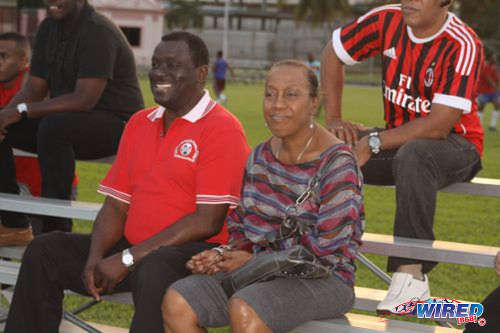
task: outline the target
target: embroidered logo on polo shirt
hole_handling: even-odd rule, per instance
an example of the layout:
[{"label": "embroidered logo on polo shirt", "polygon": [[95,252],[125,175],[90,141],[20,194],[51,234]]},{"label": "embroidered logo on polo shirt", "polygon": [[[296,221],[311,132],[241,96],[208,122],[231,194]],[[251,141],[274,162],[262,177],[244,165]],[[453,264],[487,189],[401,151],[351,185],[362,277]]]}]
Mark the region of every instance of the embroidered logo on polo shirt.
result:
[{"label": "embroidered logo on polo shirt", "polygon": [[191,139],[187,139],[182,141],[177,145],[177,146],[174,151],[174,157],[180,158],[183,159],[190,161],[194,163],[196,160],[198,156],[199,152],[197,145],[195,141]]}]

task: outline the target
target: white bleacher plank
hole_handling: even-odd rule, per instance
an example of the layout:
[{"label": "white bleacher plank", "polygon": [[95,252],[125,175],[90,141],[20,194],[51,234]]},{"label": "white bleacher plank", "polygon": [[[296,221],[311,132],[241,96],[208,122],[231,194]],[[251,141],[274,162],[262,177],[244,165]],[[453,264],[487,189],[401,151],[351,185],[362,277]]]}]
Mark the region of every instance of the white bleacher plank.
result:
[{"label": "white bleacher plank", "polygon": [[[355,301],[352,309],[368,311],[375,313],[378,303],[384,299],[387,292],[386,290],[375,289],[371,288],[361,287],[355,287]],[[444,319],[440,319],[440,321],[447,322],[452,324],[456,324],[456,320],[453,318],[448,318]],[[466,302],[468,301],[458,300],[460,302]]]},{"label": "white bleacher plank", "polygon": [[386,290],[382,290],[370,288],[360,287],[355,287],[355,302],[353,308],[359,310],[371,311],[375,311],[378,304],[380,302],[383,300],[387,292]]},{"label": "white bleacher plank", "polygon": [[18,260],[22,259],[23,254],[25,249],[25,246],[0,246],[0,258],[5,258],[18,259]]},{"label": "white bleacher plank", "polygon": [[[439,192],[459,194],[464,194],[484,196],[500,197],[500,179],[495,179],[475,177],[470,182],[466,182],[456,183],[452,184],[439,190]],[[377,185],[365,184],[365,186],[372,187],[372,186],[379,187],[387,187],[394,188],[394,186],[388,185]]]},{"label": "white bleacher plank", "polygon": [[[90,325],[99,330],[103,333],[127,333],[130,331],[127,329],[100,324],[89,322],[86,323]],[[64,320],[61,324],[59,328],[59,333],[87,333],[86,331]],[[0,331],[4,331],[5,323],[0,323]]]},{"label": "white bleacher plank", "polygon": [[[97,329],[103,333],[128,333],[129,331],[128,329],[101,324],[90,322],[84,322]],[[59,328],[59,333],[87,333],[86,331],[63,319]],[[4,331],[5,323],[0,323],[0,331]]]},{"label": "white bleacher plank", "polygon": [[37,154],[36,154],[22,150],[15,148],[13,148],[13,152],[14,156],[25,157],[37,157]]},{"label": "white bleacher plank", "polygon": [[97,203],[84,202],[42,198],[14,195],[15,194],[0,193],[0,210],[4,210],[8,211],[42,215],[59,217],[74,218],[88,220],[94,220],[98,212],[102,205]]},{"label": "white bleacher plank", "polygon": [[500,197],[500,179],[494,179],[475,177],[477,178],[472,179],[470,183],[455,183],[448,186],[440,190],[440,192],[452,193],[465,194],[478,195],[487,196]]},{"label": "white bleacher plank", "polygon": [[415,333],[457,333],[462,331],[455,329],[414,323],[395,320],[384,321],[380,318],[371,316],[348,313],[342,318],[319,321],[310,321],[294,329],[293,332],[304,333],[368,333],[388,332],[395,333],[406,333],[410,332]]},{"label": "white bleacher plank", "polygon": [[[126,333],[130,330],[122,328],[110,326],[108,325],[99,324],[91,322],[85,322],[88,324],[97,329],[103,333]],[[59,328],[59,333],[86,333],[86,331],[76,326],[65,320],[63,320]]]},{"label": "white bleacher plank", "polygon": [[369,253],[387,256],[393,256],[449,263],[460,264],[479,267],[494,267],[494,263],[495,257],[500,248],[487,246],[441,241],[436,241],[413,239],[368,233],[364,233],[362,239],[363,243],[360,250],[364,253]]},{"label": "white bleacher plank", "polygon": [[[113,163],[116,156],[117,155],[111,155],[113,156],[109,156],[97,159],[87,160],[83,160],[81,161],[100,163],[109,163],[109,164]],[[14,148],[13,152],[15,156],[26,157],[33,157],[37,158],[39,156],[38,155],[33,153]]]},{"label": "white bleacher plank", "polygon": [[2,260],[0,260],[0,284],[15,285],[15,282],[16,283],[19,270],[20,264],[19,262],[14,262]]}]

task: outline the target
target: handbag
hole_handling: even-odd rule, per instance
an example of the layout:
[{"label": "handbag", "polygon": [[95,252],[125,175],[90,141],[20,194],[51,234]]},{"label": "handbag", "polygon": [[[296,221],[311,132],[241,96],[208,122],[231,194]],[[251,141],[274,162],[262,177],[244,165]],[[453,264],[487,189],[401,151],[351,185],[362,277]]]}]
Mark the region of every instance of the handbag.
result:
[{"label": "handbag", "polygon": [[222,279],[221,285],[228,297],[231,297],[236,291],[254,283],[268,281],[277,277],[294,278],[304,278],[309,279],[324,278],[330,276],[330,268],[322,265],[314,254],[302,245],[296,245],[288,249],[282,251],[262,252],[257,254],[243,265],[232,272],[226,273]]},{"label": "handbag", "polygon": [[299,238],[312,228],[297,217],[298,208],[313,195],[313,191],[318,188],[322,174],[333,161],[331,160],[322,166],[310,180],[306,189],[297,199],[294,205],[287,207],[283,220],[278,231],[274,231],[266,234],[266,238],[273,251],[269,252],[261,252],[254,255],[253,258],[237,269],[231,272],[225,273],[220,284],[229,298],[238,290],[254,283],[268,281],[278,277],[285,278],[295,278],[310,279],[325,278],[331,275],[331,268],[322,264],[315,254],[302,245],[295,245],[285,250],[281,250],[283,242],[293,238],[298,244]]}]

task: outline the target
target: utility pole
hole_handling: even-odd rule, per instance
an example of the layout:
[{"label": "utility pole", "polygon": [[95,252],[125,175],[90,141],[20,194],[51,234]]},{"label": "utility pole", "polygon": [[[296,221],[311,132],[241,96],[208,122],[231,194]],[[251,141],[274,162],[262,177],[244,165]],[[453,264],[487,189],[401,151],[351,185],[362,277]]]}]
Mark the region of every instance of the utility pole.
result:
[{"label": "utility pole", "polygon": [[223,39],[222,48],[223,52],[223,56],[227,59],[229,56],[228,51],[229,47],[228,44],[229,44],[228,40],[229,20],[229,2],[232,0],[225,0],[224,13],[224,24]]}]

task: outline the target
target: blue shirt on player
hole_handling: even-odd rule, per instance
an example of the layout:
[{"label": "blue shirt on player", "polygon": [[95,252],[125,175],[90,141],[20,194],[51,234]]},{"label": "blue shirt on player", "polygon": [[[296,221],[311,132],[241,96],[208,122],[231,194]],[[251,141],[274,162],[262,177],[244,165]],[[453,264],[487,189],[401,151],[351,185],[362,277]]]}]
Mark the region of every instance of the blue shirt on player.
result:
[{"label": "blue shirt on player", "polygon": [[227,68],[228,70],[228,64],[225,59],[221,58],[220,58],[215,61],[215,66],[214,75],[216,79],[225,79]]}]

